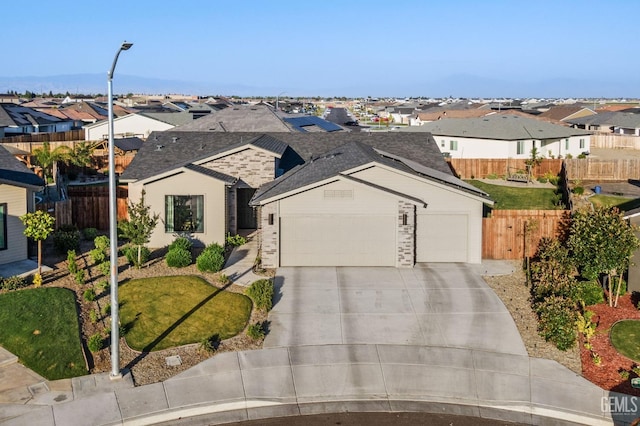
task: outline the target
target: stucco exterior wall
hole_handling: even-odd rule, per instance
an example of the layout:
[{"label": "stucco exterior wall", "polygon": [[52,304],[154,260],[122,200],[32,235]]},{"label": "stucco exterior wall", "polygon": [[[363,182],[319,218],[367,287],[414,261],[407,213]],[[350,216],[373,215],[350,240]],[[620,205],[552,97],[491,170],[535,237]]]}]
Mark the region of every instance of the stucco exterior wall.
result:
[{"label": "stucco exterior wall", "polygon": [[145,204],[152,206],[151,214],[156,213],[160,215],[160,220],[150,239],[149,247],[156,248],[167,246],[176,238],[175,232],[165,232],[165,195],[204,195],[204,232],[191,234],[193,238],[203,245],[207,245],[215,242],[224,245],[228,228],[227,207],[225,201],[227,187],[223,182],[189,170],[143,185],[139,183],[129,184],[129,198],[134,203],[139,201],[142,189],[146,190],[145,199]]},{"label": "stucco exterior wall", "polygon": [[[477,198],[439,183],[428,183],[419,178],[398,173],[378,167],[373,167],[353,174],[353,176],[417,198],[427,203],[426,211],[430,214],[468,214],[468,251],[467,258],[470,263],[480,263],[482,256],[482,214],[483,202]],[[419,213],[424,209],[421,207],[417,209]]]},{"label": "stucco exterior wall", "polygon": [[[518,141],[493,140],[433,135],[439,148],[442,153],[446,153],[453,158],[507,158],[526,159],[531,157],[531,152],[535,141],[535,146],[538,150],[539,155],[547,158],[551,158],[550,153],[555,159],[559,156],[566,157],[568,153],[575,158],[583,152],[590,150],[590,135],[572,136],[573,137],[551,140],[543,140],[531,139],[523,140],[524,146],[521,154],[518,153]],[[457,149],[452,149],[451,142],[453,141],[457,142]],[[580,139],[584,139],[584,148],[580,147]],[[569,139],[569,148],[566,147],[566,139]]]},{"label": "stucco exterior wall", "polygon": [[[163,131],[168,130],[174,127],[173,125],[136,114],[132,114],[114,119],[114,135],[116,136],[124,134],[141,136],[146,139],[152,131]],[[101,141],[107,139],[108,131],[108,121],[103,121],[92,125],[84,127],[85,131],[85,140],[90,141]]]},{"label": "stucco exterior wall", "polygon": [[5,184],[0,184],[0,203],[7,203],[7,250],[0,250],[0,264],[8,263],[28,259],[28,252],[27,239],[24,235],[24,227],[19,218],[27,212],[27,203],[28,189]]}]

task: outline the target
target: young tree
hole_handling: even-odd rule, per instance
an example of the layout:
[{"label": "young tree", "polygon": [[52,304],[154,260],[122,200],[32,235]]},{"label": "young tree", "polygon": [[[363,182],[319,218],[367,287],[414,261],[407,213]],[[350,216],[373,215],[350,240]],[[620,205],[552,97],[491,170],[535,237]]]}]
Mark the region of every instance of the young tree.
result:
[{"label": "young tree", "polygon": [[38,243],[38,278],[41,274],[42,248],[42,241],[46,239],[54,230],[53,226],[56,219],[46,212],[39,210],[32,213],[27,213],[20,217],[20,219],[25,226],[24,235],[37,241]]},{"label": "young tree", "polygon": [[528,178],[530,182],[533,178],[533,169],[541,164],[544,157],[541,155],[536,147],[533,147],[530,152],[530,158],[524,161],[527,167]]},{"label": "young tree", "polygon": [[82,168],[84,173],[84,168],[91,165],[93,153],[94,149],[90,143],[86,142],[81,142],[76,144],[69,154],[69,156],[62,161],[67,161],[74,165]]},{"label": "young tree", "polygon": [[151,235],[159,220],[159,214],[150,215],[150,206],[145,205],[145,191],[143,190],[141,196],[141,200],[137,203],[129,202],[128,207],[128,211],[129,219],[121,221],[118,225],[121,236],[129,240],[133,245],[137,246],[138,252],[138,268],[141,263],[141,258],[142,246],[149,242]]},{"label": "young tree", "polygon": [[640,247],[640,242],[635,235],[635,227],[627,222],[620,211],[616,208],[596,207],[593,213],[587,209],[579,210],[574,214],[569,233],[568,246],[572,252],[572,256],[582,275],[588,279],[599,279],[601,274],[606,274],[608,283],[609,305],[613,307],[613,300],[614,288],[612,282],[612,277],[618,276],[617,292],[619,295],[622,276],[630,263],[630,258],[634,251]]}]

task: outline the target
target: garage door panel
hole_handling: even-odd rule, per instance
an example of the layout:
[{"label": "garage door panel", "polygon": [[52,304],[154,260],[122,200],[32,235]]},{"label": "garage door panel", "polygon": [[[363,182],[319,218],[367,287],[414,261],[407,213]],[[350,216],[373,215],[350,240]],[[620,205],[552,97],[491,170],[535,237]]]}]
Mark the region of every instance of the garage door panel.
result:
[{"label": "garage door panel", "polygon": [[429,215],[417,215],[416,246],[416,262],[467,262],[468,240],[468,216],[461,214],[429,214]]},{"label": "garage door panel", "polygon": [[392,216],[319,216],[290,216],[281,218],[280,230],[280,265],[285,266],[394,266],[396,254],[396,218]]}]

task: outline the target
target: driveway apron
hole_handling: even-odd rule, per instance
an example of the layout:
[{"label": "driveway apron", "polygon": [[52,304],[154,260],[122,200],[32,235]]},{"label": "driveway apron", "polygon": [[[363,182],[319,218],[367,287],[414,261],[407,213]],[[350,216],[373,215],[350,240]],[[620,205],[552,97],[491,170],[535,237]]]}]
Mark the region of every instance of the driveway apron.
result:
[{"label": "driveway apron", "polygon": [[423,264],[411,269],[402,269],[383,267],[295,267],[279,268],[277,272],[275,304],[270,314],[270,332],[265,341],[265,347],[283,347],[328,344],[397,344],[454,347],[523,355],[527,355],[523,342],[509,313],[495,293],[489,288],[475,268],[464,264]]}]

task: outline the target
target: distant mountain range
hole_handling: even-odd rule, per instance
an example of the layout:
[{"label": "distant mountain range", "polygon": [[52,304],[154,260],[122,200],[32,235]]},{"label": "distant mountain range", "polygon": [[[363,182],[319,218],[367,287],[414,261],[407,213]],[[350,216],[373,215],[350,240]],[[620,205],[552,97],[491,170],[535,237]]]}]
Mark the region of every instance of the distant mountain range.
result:
[{"label": "distant mountain range", "polygon": [[[618,82],[592,79],[566,78],[519,82],[498,78],[488,78],[471,75],[456,75],[441,79],[413,83],[395,79],[385,85],[381,84],[367,85],[363,84],[353,85],[344,84],[326,88],[254,87],[237,84],[219,84],[208,82],[161,79],[119,74],[113,82],[114,94],[167,94],[261,96],[274,96],[285,91],[288,96],[407,97],[425,96],[434,97],[495,98],[499,97],[518,98],[534,97],[541,98],[640,98],[640,76],[633,81]],[[106,74],[77,74],[73,75],[0,77],[0,94],[12,90],[23,93],[27,90],[38,94],[42,93],[107,94],[107,78]]]}]

